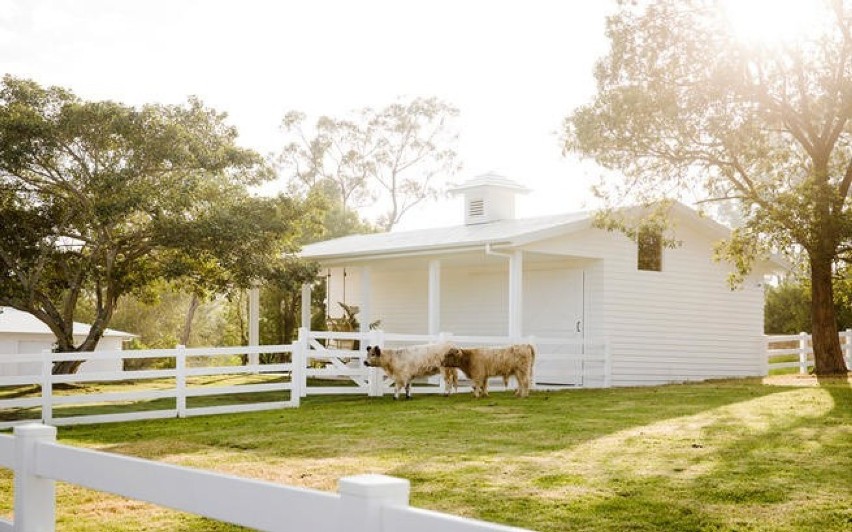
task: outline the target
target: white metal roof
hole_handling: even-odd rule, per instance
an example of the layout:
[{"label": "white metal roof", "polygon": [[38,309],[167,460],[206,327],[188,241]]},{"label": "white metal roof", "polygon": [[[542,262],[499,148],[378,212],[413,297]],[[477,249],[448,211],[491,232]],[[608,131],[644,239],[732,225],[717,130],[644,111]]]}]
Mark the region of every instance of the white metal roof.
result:
[{"label": "white metal roof", "polygon": [[558,233],[566,232],[588,226],[591,221],[592,214],[587,211],[540,217],[498,221],[484,224],[466,225],[418,230],[349,236],[316,243],[304,246],[301,252],[302,257],[316,260],[373,256],[377,255],[449,251],[488,244],[517,245],[547,237],[553,232]]},{"label": "white metal roof", "polygon": [[[303,258],[321,261],[330,261],[338,259],[355,259],[389,255],[424,254],[458,251],[487,244],[507,246],[517,246],[577,231],[591,226],[595,211],[582,211],[539,217],[504,220],[481,224],[456,226],[407,231],[347,236],[304,246],[301,252]],[[730,230],[721,224],[701,215],[694,210],[676,201],[671,207],[672,211],[683,219],[722,239],[730,235]],[[640,208],[634,207],[625,210],[635,210]]]},{"label": "white metal roof", "polygon": [[[10,307],[0,307],[0,333],[46,334],[54,335],[47,325],[30,314]],[[73,327],[73,334],[84,336],[89,333],[90,326],[82,323],[74,322]],[[109,329],[105,329],[104,336],[112,337],[122,337],[131,338],[137,336],[130,333]]]}]

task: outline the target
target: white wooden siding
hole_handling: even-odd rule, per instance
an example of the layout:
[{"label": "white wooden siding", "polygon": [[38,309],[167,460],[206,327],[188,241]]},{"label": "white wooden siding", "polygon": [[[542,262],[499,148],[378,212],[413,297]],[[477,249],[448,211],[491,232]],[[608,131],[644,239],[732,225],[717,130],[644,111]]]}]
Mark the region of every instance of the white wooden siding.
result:
[{"label": "white wooden siding", "polygon": [[508,334],[508,267],[504,265],[488,267],[452,267],[442,268],[441,313],[440,329],[458,334],[469,335],[500,336]]},{"label": "white wooden siding", "polygon": [[421,268],[413,269],[371,271],[371,307],[372,321],[381,320],[381,329],[387,331],[406,334],[428,334],[428,271],[425,265]]},{"label": "white wooden siding", "polygon": [[527,246],[530,250],[603,258],[601,277],[591,277],[595,287],[590,291],[594,299],[589,305],[590,313],[601,312],[600,320],[589,320],[591,326],[602,324],[601,333],[611,339],[613,374],[613,385],[620,386],[661,383],[731,376],[762,375],[763,289],[759,278],[754,276],[745,281],[741,287],[732,291],[726,283],[730,265],[712,261],[714,240],[704,233],[683,226],[678,229],[677,237],[684,242],[679,248],[663,250],[663,272],[638,271],[636,263],[636,244],[622,235],[595,229],[590,229],[566,238],[557,238]]}]

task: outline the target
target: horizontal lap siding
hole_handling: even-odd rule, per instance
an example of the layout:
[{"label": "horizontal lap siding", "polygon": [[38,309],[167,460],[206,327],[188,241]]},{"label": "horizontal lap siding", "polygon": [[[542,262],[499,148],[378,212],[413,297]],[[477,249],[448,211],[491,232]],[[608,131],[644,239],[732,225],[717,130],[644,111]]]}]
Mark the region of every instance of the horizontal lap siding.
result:
[{"label": "horizontal lap siding", "polygon": [[381,320],[381,329],[388,332],[411,334],[428,334],[428,271],[424,270],[380,271],[372,271],[371,276],[371,301],[372,321]]},{"label": "horizontal lap siding", "polygon": [[706,235],[687,228],[681,228],[677,237],[684,242],[680,247],[663,250],[663,272],[640,272],[636,267],[636,245],[626,239],[620,238],[619,252],[607,263],[610,294],[608,308],[615,332],[613,339],[613,384],[618,385],[647,384],[726,377],[740,377],[762,374],[763,289],[756,277],[746,280],[739,288],[732,290],[726,281],[732,266],[712,261],[714,241]]},{"label": "horizontal lap siding", "polygon": [[621,234],[591,229],[564,239],[554,239],[537,245],[538,250],[603,258],[603,279],[597,282],[591,296],[601,308],[604,334],[610,338],[613,364],[612,383],[617,386],[641,385],[725,377],[740,377],[763,374],[763,290],[758,277],[751,277],[733,292],[726,282],[731,265],[712,261],[714,240],[704,233],[682,225],[675,236],[684,243],[679,248],[663,250],[663,272],[640,272],[636,266],[636,245]]},{"label": "horizontal lap siding", "polygon": [[481,268],[473,269],[453,267],[441,269],[441,330],[463,335],[503,336],[508,334],[508,271],[507,267]]}]

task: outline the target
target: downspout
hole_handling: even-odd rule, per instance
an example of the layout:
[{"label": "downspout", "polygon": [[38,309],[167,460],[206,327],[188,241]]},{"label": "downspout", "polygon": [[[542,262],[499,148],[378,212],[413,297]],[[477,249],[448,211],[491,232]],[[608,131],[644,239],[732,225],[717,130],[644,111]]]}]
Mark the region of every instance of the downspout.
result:
[{"label": "downspout", "polygon": [[522,253],[519,249],[512,253],[504,253],[495,251],[492,247],[492,243],[486,243],[485,251],[486,255],[500,256],[509,259],[509,292],[508,335],[516,340],[520,339],[522,332],[522,290],[523,264]]}]

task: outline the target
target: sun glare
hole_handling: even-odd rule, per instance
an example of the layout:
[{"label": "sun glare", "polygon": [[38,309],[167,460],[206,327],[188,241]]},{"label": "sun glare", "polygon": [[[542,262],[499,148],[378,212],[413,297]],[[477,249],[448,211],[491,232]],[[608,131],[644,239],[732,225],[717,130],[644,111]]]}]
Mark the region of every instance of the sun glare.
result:
[{"label": "sun glare", "polygon": [[777,46],[807,37],[819,29],[821,11],[825,10],[825,3],[818,0],[720,0],[725,18],[727,19],[736,38],[751,45]]}]

